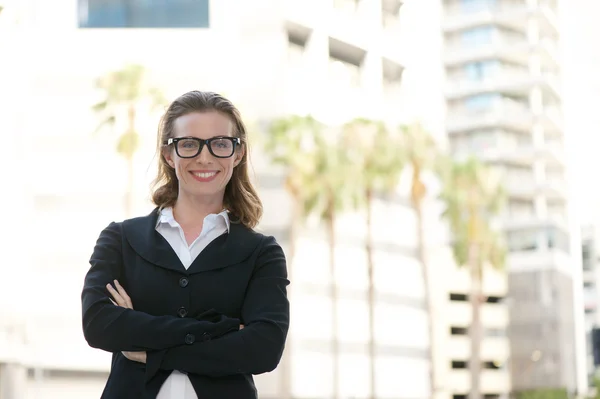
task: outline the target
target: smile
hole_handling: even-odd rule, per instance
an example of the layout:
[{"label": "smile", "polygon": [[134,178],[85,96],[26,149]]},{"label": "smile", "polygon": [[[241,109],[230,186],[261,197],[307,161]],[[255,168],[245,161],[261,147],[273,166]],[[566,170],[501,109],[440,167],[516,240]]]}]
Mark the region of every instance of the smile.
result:
[{"label": "smile", "polygon": [[206,182],[210,181],[214,179],[218,173],[217,171],[212,171],[210,172],[190,172],[190,173],[197,181]]}]

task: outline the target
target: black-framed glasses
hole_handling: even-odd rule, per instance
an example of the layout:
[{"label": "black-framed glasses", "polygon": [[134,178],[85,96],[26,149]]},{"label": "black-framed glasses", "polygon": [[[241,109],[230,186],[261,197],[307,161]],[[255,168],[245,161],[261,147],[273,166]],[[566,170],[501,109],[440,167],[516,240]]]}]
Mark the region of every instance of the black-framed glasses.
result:
[{"label": "black-framed glasses", "polygon": [[215,137],[208,139],[201,139],[193,137],[186,137],[182,138],[169,138],[164,145],[174,145],[176,153],[180,158],[193,158],[199,155],[205,145],[207,146],[210,153],[217,158],[230,158],[234,153],[237,145],[241,144],[240,138],[236,137]]}]

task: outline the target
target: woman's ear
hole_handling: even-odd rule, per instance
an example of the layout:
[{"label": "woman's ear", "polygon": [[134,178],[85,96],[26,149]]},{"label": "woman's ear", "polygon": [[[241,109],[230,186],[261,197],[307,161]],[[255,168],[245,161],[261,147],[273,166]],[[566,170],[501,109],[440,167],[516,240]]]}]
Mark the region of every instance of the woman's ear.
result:
[{"label": "woman's ear", "polygon": [[245,148],[244,146],[240,146],[238,150],[237,150],[235,154],[234,167],[238,166],[242,159],[245,154]]},{"label": "woman's ear", "polygon": [[175,168],[175,166],[174,162],[172,158],[172,155],[168,148],[167,148],[162,151],[162,155],[170,167]]}]

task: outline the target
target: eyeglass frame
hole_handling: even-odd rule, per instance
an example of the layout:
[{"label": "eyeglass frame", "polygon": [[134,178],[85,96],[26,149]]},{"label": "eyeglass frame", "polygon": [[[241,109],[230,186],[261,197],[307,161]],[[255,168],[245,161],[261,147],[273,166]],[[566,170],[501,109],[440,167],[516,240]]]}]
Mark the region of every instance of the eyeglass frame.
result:
[{"label": "eyeglass frame", "polygon": [[[174,144],[174,148],[176,153],[178,157],[185,159],[189,159],[197,157],[205,146],[207,147],[211,155],[217,158],[226,159],[232,157],[235,153],[237,145],[241,145],[241,140],[239,137],[221,136],[206,139],[202,139],[194,137],[190,137],[168,138],[166,142],[163,143],[164,147]],[[214,153],[210,144],[213,140],[223,140],[221,139],[231,140],[233,147],[231,155],[227,156],[219,156]],[[195,155],[191,156],[182,156],[179,154],[178,147],[177,143],[182,140],[193,140],[199,142],[199,147],[198,151]]]}]

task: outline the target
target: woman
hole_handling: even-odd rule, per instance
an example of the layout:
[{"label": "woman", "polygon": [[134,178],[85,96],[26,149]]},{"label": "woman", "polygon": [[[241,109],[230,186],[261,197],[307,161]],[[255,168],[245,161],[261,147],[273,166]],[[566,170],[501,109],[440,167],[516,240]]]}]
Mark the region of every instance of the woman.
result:
[{"label": "woman", "polygon": [[159,168],[152,199],[157,208],[149,215],[111,224],[101,232],[90,260],[91,267],[86,276],[82,293],[83,331],[89,345],[113,353],[111,371],[102,398],[215,399],[231,398],[242,399],[258,397],[251,375],[274,371],[282,355],[289,324],[289,305],[286,293],[288,282],[284,253],[274,238],[253,231],[262,214],[262,204],[248,177],[248,152],[246,131],[238,111],[230,101],[215,93],[192,91],[181,96],[170,105],[160,123],[158,138]]}]

